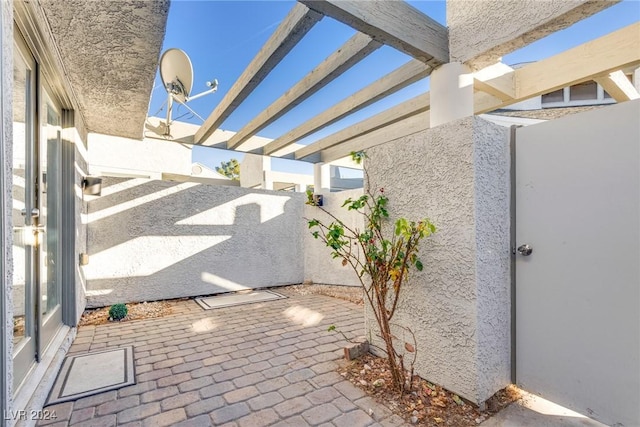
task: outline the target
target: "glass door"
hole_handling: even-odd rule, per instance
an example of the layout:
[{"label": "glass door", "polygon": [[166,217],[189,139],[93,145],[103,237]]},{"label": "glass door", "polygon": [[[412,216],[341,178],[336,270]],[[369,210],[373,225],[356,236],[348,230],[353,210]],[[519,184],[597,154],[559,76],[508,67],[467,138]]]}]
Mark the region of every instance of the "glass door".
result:
[{"label": "glass door", "polygon": [[39,208],[36,232],[37,239],[36,254],[38,263],[37,268],[39,303],[39,322],[41,326],[38,354],[42,354],[62,323],[61,296],[61,280],[62,276],[59,262],[61,245],[60,235],[61,187],[61,173],[59,165],[61,164],[61,120],[59,110],[47,92],[45,88],[41,86],[41,96],[40,119],[41,123],[39,149],[37,153],[38,159],[37,201]]},{"label": "glass door", "polygon": [[35,60],[17,39],[14,48],[13,120],[13,183],[12,188],[13,210],[13,245],[12,249],[14,266],[13,279],[13,332],[14,354],[14,390],[19,385],[36,361],[36,323],[37,323],[35,294],[36,274],[34,266],[36,257],[36,236],[34,228],[38,210],[36,199],[36,184],[37,176],[35,164],[36,102],[36,73]]},{"label": "glass door", "polygon": [[14,390],[17,390],[32,368],[40,359],[62,324],[60,251],[61,207],[61,126],[60,109],[49,94],[43,79],[37,79],[37,64],[20,36],[16,33],[14,50],[13,163],[13,247],[14,269],[13,277],[14,339]]}]

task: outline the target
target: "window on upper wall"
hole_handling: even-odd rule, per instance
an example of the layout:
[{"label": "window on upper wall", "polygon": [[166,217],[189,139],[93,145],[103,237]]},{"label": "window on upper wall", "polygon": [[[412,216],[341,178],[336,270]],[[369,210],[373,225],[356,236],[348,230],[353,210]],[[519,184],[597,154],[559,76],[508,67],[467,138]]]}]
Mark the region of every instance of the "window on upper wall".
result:
[{"label": "window on upper wall", "polygon": [[597,100],[598,96],[597,95],[598,90],[597,88],[597,84],[594,80],[589,82],[581,83],[570,87],[570,101],[583,100]]},{"label": "window on upper wall", "polygon": [[559,89],[559,90],[542,95],[542,100],[541,98],[542,103],[563,102],[564,100],[564,93],[563,89]]}]

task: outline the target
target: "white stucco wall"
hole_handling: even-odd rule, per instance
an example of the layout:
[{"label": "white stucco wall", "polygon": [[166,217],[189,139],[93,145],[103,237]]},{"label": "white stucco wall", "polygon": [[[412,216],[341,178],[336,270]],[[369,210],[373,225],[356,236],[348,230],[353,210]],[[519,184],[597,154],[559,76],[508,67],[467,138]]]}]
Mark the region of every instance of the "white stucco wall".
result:
[{"label": "white stucco wall", "polygon": [[87,299],[89,308],[122,302],[154,300],[190,296],[205,295],[242,289],[301,283],[303,279],[303,194],[255,190],[234,187],[135,179],[105,178],[103,182],[102,196],[89,203],[89,264],[83,268],[87,283]]},{"label": "white stucco wall", "polygon": [[245,153],[240,165],[240,183],[242,187],[248,188],[261,187],[264,183],[264,170],[270,170],[271,166],[271,159],[265,156]]},{"label": "white stucco wall", "polygon": [[101,134],[91,133],[88,136],[88,149],[89,173],[93,175],[119,174],[115,176],[145,176],[150,178],[159,179],[162,173],[170,173],[186,175],[191,175],[192,159],[191,146],[171,141],[147,138],[143,140],[137,140]]},{"label": "white stucco wall", "polygon": [[[384,187],[389,199],[389,209],[392,219],[402,217],[412,220],[428,217],[437,225],[438,232],[423,242],[419,255],[425,266],[422,272],[412,271],[393,322],[412,329],[418,341],[416,373],[477,403],[483,402],[495,392],[510,383],[510,324],[509,177],[508,129],[475,117],[462,119],[408,136],[368,150],[367,169],[372,188]],[[373,320],[368,316],[368,326]]]},{"label": "white stucco wall", "polygon": [[[88,173],[87,166],[86,133],[82,128],[74,128],[75,156],[75,228],[75,260],[79,260],[75,263],[76,314],[78,322],[86,307],[86,282],[83,270],[79,263],[80,254],[86,252],[87,234],[86,216],[83,215],[85,207],[84,199],[82,193],[82,180]],[[78,117],[79,113],[76,112],[76,118],[75,122],[79,123]]]},{"label": "white stucco wall", "polygon": [[0,18],[3,22],[0,26],[0,56],[1,60],[0,75],[0,108],[2,116],[0,143],[2,172],[0,189],[1,193],[0,199],[2,202],[0,218],[3,238],[0,265],[4,298],[0,303],[0,309],[4,315],[3,334],[1,347],[3,352],[0,356],[1,370],[4,374],[4,384],[0,389],[1,408],[6,410],[13,409],[10,405],[10,398],[12,394],[13,374],[12,356],[13,352],[13,329],[12,290],[13,286],[12,249],[12,198],[10,193],[12,178],[12,141],[13,115],[12,111],[13,65],[13,11],[11,2],[2,2],[0,6]]},{"label": "white stucco wall", "polygon": [[[304,280],[319,284],[358,286],[362,285],[355,272],[350,266],[342,266],[341,259],[332,259],[331,254],[331,249],[318,239],[313,238],[307,224],[307,219],[317,219],[328,225],[333,219],[317,207],[305,205],[304,210],[305,223],[304,244],[305,249],[304,256]],[[333,193],[324,193],[323,208],[340,219],[344,224],[353,229],[363,230],[364,222],[362,215],[342,207],[343,202],[348,198],[356,199],[363,194],[363,189],[355,189]]]},{"label": "white stucco wall", "polygon": [[478,69],[498,62],[500,57],[570,25],[618,2],[620,0],[602,1],[576,0],[549,0],[545,1],[533,0],[505,1],[485,0],[447,0],[447,24],[449,32],[450,61],[467,63]]}]

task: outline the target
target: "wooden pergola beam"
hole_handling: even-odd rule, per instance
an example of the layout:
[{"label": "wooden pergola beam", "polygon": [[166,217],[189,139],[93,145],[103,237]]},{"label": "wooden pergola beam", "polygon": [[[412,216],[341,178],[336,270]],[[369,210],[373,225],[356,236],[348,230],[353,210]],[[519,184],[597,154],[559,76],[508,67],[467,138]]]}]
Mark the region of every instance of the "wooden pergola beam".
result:
[{"label": "wooden pergola beam", "polygon": [[282,116],[309,97],[324,87],[343,73],[380,47],[381,43],[362,33],[357,33],[342,46],[328,57],[313,70],[253,119],[228,141],[228,149],[235,149],[252,136]]},{"label": "wooden pergola beam", "polygon": [[429,75],[431,68],[418,60],[412,60],[371,84],[343,100],[316,116],[268,144],[264,147],[263,154],[269,155],[321,129],[334,123],[348,115],[353,113]]},{"label": "wooden pergola beam", "polygon": [[425,93],[384,111],[335,133],[306,146],[294,152],[293,158],[297,160],[303,159],[314,154],[345,142],[362,135],[366,135],[378,129],[387,127],[402,120],[429,110],[430,106],[430,93]]},{"label": "wooden pergola beam", "polygon": [[301,4],[297,3],[281,23],[266,43],[254,58],[218,105],[195,134],[194,141],[197,145],[207,139],[248,96],[271,71],[291,50],[318,21],[322,19],[323,15]]},{"label": "wooden pergola beam", "polygon": [[[515,80],[514,69],[502,63],[498,63],[474,73],[474,89],[479,90],[505,101],[516,98]],[[507,77],[501,79],[502,75]]]},{"label": "wooden pergola beam", "polygon": [[324,150],[320,154],[320,161],[327,163],[348,156],[351,152],[365,150],[369,148],[395,140],[429,128],[430,126],[430,115],[429,110],[409,117],[402,120],[349,140],[343,143]]},{"label": "wooden pergola beam", "polygon": [[618,102],[622,102],[640,98],[640,95],[634,85],[629,80],[621,70],[609,74],[595,78],[594,80],[602,86],[609,95]]},{"label": "wooden pergola beam", "polygon": [[515,98],[505,100],[486,93],[477,93],[474,102],[475,113],[479,114],[491,111],[517,102],[598,77],[621,69],[640,65],[640,48],[638,44],[638,34],[640,34],[640,23],[636,23],[546,59],[525,66],[514,71],[484,82],[485,84],[495,87],[509,84],[511,80],[515,81]]},{"label": "wooden pergola beam", "polygon": [[339,21],[411,56],[434,67],[449,62],[449,52],[448,29],[404,1],[394,1],[322,0],[297,0],[310,8]]}]

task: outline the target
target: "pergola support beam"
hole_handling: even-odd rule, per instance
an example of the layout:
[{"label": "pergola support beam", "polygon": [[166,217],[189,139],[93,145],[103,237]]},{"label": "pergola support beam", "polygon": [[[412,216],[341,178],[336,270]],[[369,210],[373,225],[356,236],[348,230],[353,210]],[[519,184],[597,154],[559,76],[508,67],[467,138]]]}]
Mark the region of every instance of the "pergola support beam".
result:
[{"label": "pergola support beam", "polygon": [[359,136],[367,134],[378,129],[383,128],[409,117],[422,113],[430,108],[430,93],[425,93],[384,111],[370,118],[364,120],[306,146],[294,152],[294,159],[299,160]]},{"label": "pergola support beam", "polygon": [[282,116],[328,84],[336,78],[380,47],[382,45],[363,33],[357,33],[342,46],[328,57],[313,70],[242,128],[228,143],[228,149],[235,149],[252,136]]},{"label": "pergola support beam", "polygon": [[369,1],[347,0],[297,0],[310,8],[339,21],[378,40],[434,67],[449,62],[449,48],[448,29],[404,1]]},{"label": "pergola support beam", "polygon": [[268,144],[264,148],[264,154],[269,155],[321,129],[334,123],[348,115],[352,114],[397,91],[429,75],[431,68],[418,60],[412,60],[366,87],[348,97],[311,119]]},{"label": "pergola support beam", "polygon": [[281,23],[266,43],[254,58],[218,105],[195,134],[194,141],[197,145],[206,140],[224,121],[251,93],[273,69],[323,16],[301,4],[297,3]]},{"label": "pergola support beam", "polygon": [[327,163],[348,156],[351,152],[364,150],[382,144],[428,129],[430,126],[430,111],[426,111],[419,114],[406,118],[403,120],[352,139],[341,144],[322,151],[320,157],[322,162]]},{"label": "pergola support beam", "polygon": [[636,23],[546,59],[525,66],[514,71],[484,82],[491,86],[498,87],[509,84],[511,80],[515,80],[516,98],[504,100],[487,93],[477,93],[475,97],[474,108],[476,114],[486,113],[526,99],[579,83],[592,80],[603,75],[629,67],[634,67],[640,65],[640,49],[638,49],[638,35],[640,31],[640,23]]},{"label": "pergola support beam", "polygon": [[607,75],[595,78],[594,80],[602,86],[609,95],[618,102],[622,102],[640,98],[640,95],[637,90],[622,71],[617,71]]}]

